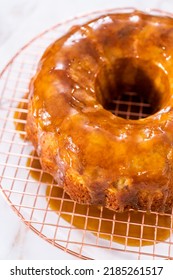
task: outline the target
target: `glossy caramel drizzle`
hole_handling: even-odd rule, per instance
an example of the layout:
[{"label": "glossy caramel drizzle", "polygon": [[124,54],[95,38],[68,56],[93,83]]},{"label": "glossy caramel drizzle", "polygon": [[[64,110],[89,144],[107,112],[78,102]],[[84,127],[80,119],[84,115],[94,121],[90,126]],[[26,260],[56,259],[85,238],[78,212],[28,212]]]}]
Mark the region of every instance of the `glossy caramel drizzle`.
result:
[{"label": "glossy caramel drizzle", "polygon": [[[40,61],[37,73],[31,82],[29,90],[31,97],[26,128],[28,135],[37,151],[43,151],[39,154],[44,170],[52,172],[60,184],[66,183],[66,190],[73,199],[82,203],[105,205],[109,208],[119,211],[131,209],[166,212],[171,210],[173,202],[172,181],[173,159],[173,99],[172,78],[173,52],[172,44],[173,36],[173,18],[148,15],[139,11],[134,11],[133,13],[113,14],[104,15],[81,26],[76,26],[48,47]],[[119,98],[124,92],[135,92],[149,101],[153,108],[152,115],[146,118],[135,120],[124,119],[111,114],[107,107],[111,101]]]},{"label": "glossy caramel drizzle", "polygon": [[[56,57],[50,58],[48,49],[41,62],[44,66],[37,79],[34,83],[35,88],[42,89],[33,96],[36,104],[38,122],[44,131],[50,131],[55,134],[54,145],[58,140],[63,142],[66,135],[70,130],[70,136],[66,141],[66,145],[73,158],[73,165],[80,170],[87,170],[86,178],[90,177],[92,182],[100,174],[97,169],[95,173],[92,166],[97,166],[101,162],[100,172],[105,171],[103,184],[109,177],[112,184],[118,179],[118,188],[124,188],[123,181],[127,177],[130,188],[131,180],[136,182],[131,189],[137,186],[141,189],[145,186],[154,185],[154,189],[161,189],[160,195],[164,195],[163,202],[164,206],[172,172],[172,95],[168,73],[172,73],[172,24],[172,20],[167,18],[162,20],[154,18],[150,24],[146,24],[147,20],[145,15],[136,12],[129,23],[128,15],[124,15],[128,21],[128,31],[130,35],[126,38],[127,29],[121,26],[121,14],[118,22],[119,30],[116,30],[119,40],[114,37],[111,42],[108,32],[103,33],[103,26],[95,28],[95,43],[91,44],[92,31],[87,41],[85,38],[88,30],[94,29],[92,23],[78,32],[71,34],[64,38],[66,46],[59,53],[58,60],[52,61]],[[53,181],[52,177],[45,174],[41,182],[48,184],[46,194],[50,208],[60,214],[62,218],[76,227],[91,231],[100,237],[131,246],[142,246],[151,245],[166,240],[172,232],[171,223],[171,215],[130,211],[122,213],[117,213],[104,208],[93,206],[82,205],[74,203],[66,194],[62,202],[63,189],[49,184]],[[107,89],[107,82],[101,70],[103,65],[103,59],[101,51],[96,52],[95,47],[99,48],[102,42],[106,42],[104,51],[108,70],[110,65],[114,65],[118,73],[122,72],[122,79],[112,86],[113,90],[120,85],[123,90],[130,88],[143,86],[144,75],[140,75],[140,81],[135,82],[139,72],[151,77],[154,82],[153,89],[159,88],[159,92],[150,93],[147,97],[151,97],[154,104],[159,99],[155,115],[143,120],[133,121],[127,121],[120,118],[116,118],[103,109],[100,103],[104,106],[112,91],[108,92],[104,101],[101,93]],[[36,156],[33,161],[28,160],[27,166],[34,168],[30,172],[31,176],[40,181],[40,163]],[[78,163],[78,155],[77,151],[80,146],[85,156],[82,161],[87,165],[81,167]],[[74,43],[74,35],[81,37],[76,39],[80,43],[73,53],[69,51],[69,46]],[[110,22],[105,27],[114,31],[113,16],[104,18]],[[109,142],[110,150],[116,152],[109,162],[108,141],[109,135],[113,136]],[[75,103],[71,109],[71,95],[78,105],[76,109],[83,112],[82,116],[75,110]],[[61,137],[57,138],[59,127],[63,119],[65,124],[61,132]],[[53,45],[52,53],[54,54],[64,41]],[[97,80],[91,79],[91,68],[94,73],[99,73]],[[114,70],[108,79],[114,84]],[[61,151],[64,158],[67,152],[65,148]],[[15,129],[20,130],[25,129],[17,124]],[[21,116],[15,115],[16,119],[25,117],[21,113]],[[45,76],[44,69],[51,69]],[[91,50],[91,55],[87,54],[89,45]],[[80,57],[82,62],[82,68],[78,61]],[[150,197],[155,193],[156,199],[158,193],[153,191]],[[123,49],[124,44],[130,47]],[[72,59],[78,54],[76,61]],[[155,53],[155,61],[151,62]],[[87,108],[82,106],[87,102]],[[125,160],[128,151],[128,161]],[[111,175],[117,173],[117,178]],[[118,50],[119,56],[114,55]],[[104,161],[102,154],[105,150]],[[167,190],[161,188],[166,185]],[[153,190],[146,189],[146,193]],[[99,84],[97,89],[93,86]],[[139,30],[137,26],[143,26]],[[32,128],[30,139],[32,140]],[[45,143],[50,139],[44,139]],[[41,147],[46,151],[47,147]],[[85,41],[83,46],[80,42]],[[133,54],[131,58],[128,53]],[[110,193],[115,190],[111,188]],[[81,75],[77,76],[80,70]],[[85,141],[82,140],[85,134]],[[165,37],[167,42],[165,47]],[[111,60],[116,57],[116,61]],[[85,100],[80,100],[81,96]],[[46,108],[42,105],[46,103]],[[158,178],[157,183],[154,178]]]},{"label": "glossy caramel drizzle", "polygon": [[[130,211],[122,213],[116,213],[105,208],[101,208],[94,206],[81,205],[76,203],[74,212],[74,203],[66,193],[62,205],[61,204],[63,193],[63,189],[56,186],[50,186],[54,180],[48,173],[42,172],[41,182],[48,184],[46,192],[46,196],[48,200],[49,206],[52,210],[60,214],[62,218],[77,228],[90,230],[94,233],[100,232],[99,237],[117,242],[121,244],[126,244],[129,246],[141,246],[152,245],[156,242],[160,242],[166,240],[172,232],[171,225],[171,218],[169,215],[153,214],[141,213],[143,212]],[[40,177],[41,165],[36,152],[33,152],[27,162],[27,167],[32,168],[29,173],[35,180],[40,181]],[[26,113],[23,113],[16,111],[14,115],[14,119],[26,120]],[[25,127],[24,123],[17,123],[15,120],[15,126],[17,131],[25,131]],[[27,109],[27,103],[20,102],[17,108],[23,109]],[[22,134],[19,135],[23,138]],[[86,219],[86,213],[88,214]],[[85,223],[87,218],[87,224]]]}]

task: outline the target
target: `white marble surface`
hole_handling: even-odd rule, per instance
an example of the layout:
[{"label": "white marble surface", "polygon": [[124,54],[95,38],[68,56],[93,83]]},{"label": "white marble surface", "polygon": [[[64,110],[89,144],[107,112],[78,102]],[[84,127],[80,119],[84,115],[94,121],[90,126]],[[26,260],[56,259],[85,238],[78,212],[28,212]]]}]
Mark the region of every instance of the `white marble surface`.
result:
[{"label": "white marble surface", "polygon": [[[144,1],[134,0],[94,0],[90,1],[74,0],[24,0],[0,0],[0,71],[2,70],[8,61],[18,50],[21,47],[31,39],[45,29],[46,29],[57,23],[81,14],[95,10],[116,7],[135,7],[146,11],[151,8],[157,8],[171,12],[173,12],[173,0],[148,0]],[[15,213],[14,213],[0,193],[0,259],[63,259],[76,259],[75,257],[54,247],[50,244],[40,238],[22,223]]]}]

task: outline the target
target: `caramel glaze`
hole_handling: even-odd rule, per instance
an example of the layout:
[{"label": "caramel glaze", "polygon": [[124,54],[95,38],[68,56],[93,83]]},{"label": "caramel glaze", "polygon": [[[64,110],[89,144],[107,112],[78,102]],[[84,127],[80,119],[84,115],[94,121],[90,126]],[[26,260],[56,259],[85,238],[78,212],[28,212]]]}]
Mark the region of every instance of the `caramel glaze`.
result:
[{"label": "caramel glaze", "polygon": [[155,242],[160,242],[166,240],[172,232],[171,227],[171,216],[152,213],[146,213],[134,211],[128,211],[121,213],[117,213],[106,208],[101,208],[97,206],[93,205],[88,206],[83,204],[75,204],[74,208],[74,203],[67,194],[63,195],[63,188],[53,185],[52,187],[53,177],[48,174],[43,172],[41,178],[40,177],[41,166],[37,154],[32,152],[27,162],[27,167],[31,168],[30,175],[37,181],[48,184],[46,191],[46,196],[51,209],[61,215],[62,218],[74,226],[80,229],[86,229],[97,235],[99,231],[99,237],[130,246],[147,246],[155,244]]},{"label": "caramel glaze", "polygon": [[[47,173],[43,172],[40,177],[40,172],[42,169],[38,156],[34,150],[28,158],[26,166],[30,168],[30,174],[35,180],[48,185],[46,189],[46,196],[51,209],[59,214],[60,213],[62,218],[76,227],[80,229],[86,229],[96,234],[99,232],[99,237],[130,246],[147,246],[155,244],[155,242],[161,242],[167,239],[172,232],[171,225],[171,215],[158,215],[154,213],[145,213],[133,211],[128,211],[121,213],[115,213],[115,212],[105,208],[101,208],[94,205],[89,206],[81,204],[76,204],[74,210],[74,203],[66,193],[62,204],[63,189],[55,185],[52,188],[52,183],[55,183],[52,176]],[[16,130],[19,131],[21,137],[23,138],[23,134],[21,132],[25,131],[24,123],[15,122]],[[26,114],[17,111],[14,115],[14,119],[26,121]],[[23,102],[20,102],[17,108],[23,109],[27,110],[27,104]],[[89,217],[86,225],[86,215]],[[101,218],[101,225],[100,222],[100,216]],[[156,226],[158,227],[156,231]]]},{"label": "caramel glaze", "polygon": [[[122,211],[130,209],[137,209],[159,211],[170,211],[173,204],[173,184],[172,180],[173,152],[173,72],[172,68],[173,62],[173,18],[154,16],[137,11],[132,13],[118,14],[108,14],[96,19],[81,26],[75,26],[64,36],[51,45],[45,52],[39,64],[37,73],[30,83],[30,94],[29,110],[26,128],[28,136],[36,149],[41,161],[43,170],[51,174],[58,183],[62,185],[71,198],[80,203],[101,205],[116,211]],[[137,90],[143,95],[147,96],[154,108],[154,114],[144,119],[134,120],[128,120],[115,116],[106,109],[106,105],[111,98],[115,98],[124,90]]]}]

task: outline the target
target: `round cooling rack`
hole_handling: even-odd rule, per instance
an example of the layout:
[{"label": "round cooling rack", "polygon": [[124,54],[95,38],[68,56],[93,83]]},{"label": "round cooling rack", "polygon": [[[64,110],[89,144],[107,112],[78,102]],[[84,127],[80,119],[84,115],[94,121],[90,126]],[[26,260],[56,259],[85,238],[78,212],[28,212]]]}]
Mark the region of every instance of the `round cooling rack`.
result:
[{"label": "round cooling rack", "polygon": [[[26,139],[24,128],[27,112],[27,93],[30,80],[36,72],[37,64],[46,48],[51,43],[66,33],[70,27],[81,24],[102,14],[110,12],[118,12],[132,11],[135,9],[129,8],[127,9],[119,9],[108,11],[97,12],[59,24],[39,35],[19,51],[13,59],[8,64],[0,76],[0,182],[1,190],[10,205],[23,222],[40,236],[53,245],[83,259],[169,259],[173,258],[173,239],[172,234],[173,216],[173,212],[162,215],[154,212],[149,215],[143,211],[130,211],[124,214],[119,214],[105,209],[101,207],[81,206],[70,199],[56,183],[42,171],[39,165],[39,160],[33,149],[31,143]],[[145,117],[151,113],[151,106],[136,93],[132,92],[126,92],[118,99],[109,104],[110,110],[113,113],[122,117],[135,119]],[[152,14],[161,14],[161,11],[153,10]]]}]

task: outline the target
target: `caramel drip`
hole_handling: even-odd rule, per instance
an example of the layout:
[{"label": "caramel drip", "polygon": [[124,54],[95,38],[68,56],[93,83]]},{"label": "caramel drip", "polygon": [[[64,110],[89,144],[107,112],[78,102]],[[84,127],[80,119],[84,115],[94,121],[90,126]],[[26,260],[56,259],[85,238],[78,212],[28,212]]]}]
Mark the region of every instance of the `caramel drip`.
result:
[{"label": "caramel drip", "polygon": [[[167,184],[168,178],[172,178],[173,151],[172,146],[173,139],[172,134],[172,82],[170,78],[172,71],[172,45],[173,31],[171,18],[148,15],[139,11],[131,13],[109,13],[80,26],[75,26],[47,48],[39,63],[37,72],[30,84],[30,102],[26,128],[28,137],[36,147],[42,150],[40,157],[45,170],[51,170],[51,174],[56,174],[56,180],[62,182],[62,176],[66,183],[66,190],[73,199],[81,203],[98,204],[120,212],[126,209],[137,209],[153,211],[171,211],[173,200],[173,194],[171,190],[171,184]],[[126,93],[131,93],[129,101],[119,99]],[[148,117],[144,118],[148,105],[152,108]],[[131,118],[134,109],[138,119]],[[140,97],[134,101],[133,96]],[[112,111],[120,116],[113,115]],[[127,114],[123,114],[125,109]],[[122,118],[122,114],[127,118]]]},{"label": "caramel drip", "polygon": [[[172,178],[172,89],[171,85],[172,61],[172,40],[173,36],[172,19],[167,17],[150,16],[137,11],[132,14],[105,15],[80,27],[76,27],[49,47],[43,56],[36,75],[31,84],[33,97],[31,103],[33,111],[29,109],[27,127],[28,138],[37,146],[41,146],[42,152],[41,163],[55,174],[58,164],[60,173],[66,173],[61,166],[68,165],[70,175],[74,169],[74,176],[65,177],[68,193],[74,198],[73,185],[79,190],[77,182],[84,178],[86,196],[80,201],[91,202],[98,200],[104,206],[105,200],[101,198],[107,196],[107,206],[115,209],[139,208],[157,211],[164,205],[166,211],[171,209],[173,198],[167,178]],[[138,246],[151,245],[164,240],[168,238],[172,232],[171,223],[171,215],[130,211],[122,213],[117,213],[102,207],[81,205],[74,202],[66,195],[62,201],[63,190],[56,185],[52,186],[53,178],[46,179],[48,175],[44,175],[37,157],[31,157],[27,164],[31,169],[31,176],[40,181],[49,185],[46,194],[48,199],[49,207],[74,226],[85,230],[89,230],[100,237],[131,246]],[[108,103],[117,98],[126,91],[139,93],[147,99],[154,108],[152,115],[144,119],[133,120],[118,118],[108,112]],[[25,119],[24,110],[17,114],[14,119]],[[24,130],[24,124],[16,124],[16,130]],[[78,202],[84,195],[80,191],[75,197]],[[58,148],[62,149],[60,159],[56,158]],[[25,104],[19,104],[18,109],[24,109]],[[39,132],[48,132],[37,138]]]},{"label": "caramel drip", "polygon": [[[170,235],[172,231],[171,228],[171,219],[170,215],[163,214],[146,213],[134,211],[130,211],[122,213],[115,213],[115,212],[105,208],[100,208],[94,205],[90,206],[74,203],[66,193],[62,202],[63,193],[63,189],[55,185],[53,187],[48,185],[46,192],[46,196],[48,200],[49,206],[52,210],[60,214],[62,218],[74,226],[80,229],[85,229],[97,234],[99,231],[99,237],[116,242],[121,244],[125,244],[129,246],[143,246],[152,245],[156,242],[161,242],[167,239]],[[41,165],[35,152],[34,154],[34,159],[29,158],[27,162],[27,166],[32,168],[30,175],[36,180],[40,181],[40,175]],[[41,179],[42,183],[52,184],[53,178],[48,174],[43,172]]]}]

